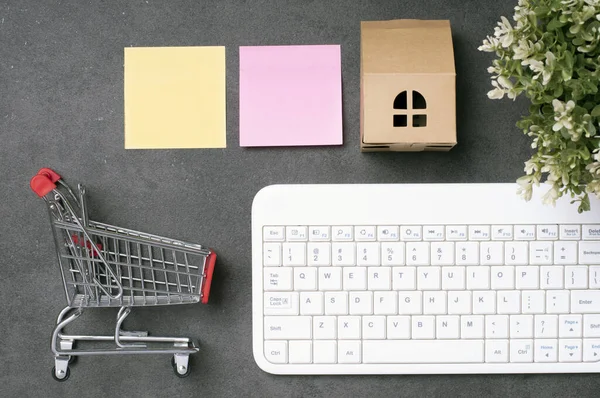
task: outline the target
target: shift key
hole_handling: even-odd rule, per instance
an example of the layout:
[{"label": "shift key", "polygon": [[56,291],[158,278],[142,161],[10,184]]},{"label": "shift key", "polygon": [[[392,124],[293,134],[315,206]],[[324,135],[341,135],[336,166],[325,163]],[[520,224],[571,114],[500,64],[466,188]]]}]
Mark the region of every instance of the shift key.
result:
[{"label": "shift key", "polygon": [[571,293],[571,313],[600,313],[600,290],[572,290]]},{"label": "shift key", "polygon": [[281,340],[304,339],[311,339],[312,322],[312,317],[308,316],[264,316],[264,338],[267,340]]}]

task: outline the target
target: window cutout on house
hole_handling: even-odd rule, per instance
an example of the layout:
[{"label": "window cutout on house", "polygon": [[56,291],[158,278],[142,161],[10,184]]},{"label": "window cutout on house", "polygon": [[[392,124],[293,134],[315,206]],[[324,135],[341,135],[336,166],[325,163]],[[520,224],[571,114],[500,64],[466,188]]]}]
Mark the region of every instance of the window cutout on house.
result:
[{"label": "window cutout on house", "polygon": [[407,91],[404,91],[399,94],[396,97],[393,104],[393,108],[396,109],[401,109],[406,110],[407,108]]},{"label": "window cutout on house", "polygon": [[422,94],[421,94],[417,91],[412,91],[412,99],[413,103],[412,105],[412,109],[426,109],[426,101]]},{"label": "window cutout on house", "polygon": [[421,114],[417,115],[413,115],[413,127],[426,127],[427,121],[427,115]]},{"label": "window cutout on house", "polygon": [[407,115],[393,115],[393,126],[396,127],[407,127]]}]

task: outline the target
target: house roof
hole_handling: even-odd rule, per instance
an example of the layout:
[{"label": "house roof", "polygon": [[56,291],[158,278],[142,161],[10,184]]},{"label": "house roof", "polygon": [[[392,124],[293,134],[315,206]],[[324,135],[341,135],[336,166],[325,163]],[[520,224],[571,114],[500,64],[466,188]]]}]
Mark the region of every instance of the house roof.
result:
[{"label": "house roof", "polygon": [[361,21],[361,65],[363,74],[388,74],[403,73],[426,74],[455,74],[454,54],[449,20],[392,20],[388,21]]}]

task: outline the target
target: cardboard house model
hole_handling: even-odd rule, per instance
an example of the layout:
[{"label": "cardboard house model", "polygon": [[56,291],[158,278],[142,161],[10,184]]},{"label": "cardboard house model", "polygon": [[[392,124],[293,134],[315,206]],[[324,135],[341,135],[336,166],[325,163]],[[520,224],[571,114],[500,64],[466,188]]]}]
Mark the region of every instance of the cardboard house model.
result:
[{"label": "cardboard house model", "polygon": [[361,151],[449,151],[456,143],[456,105],[455,84],[456,76],[450,24],[448,20],[393,20],[361,22]]}]

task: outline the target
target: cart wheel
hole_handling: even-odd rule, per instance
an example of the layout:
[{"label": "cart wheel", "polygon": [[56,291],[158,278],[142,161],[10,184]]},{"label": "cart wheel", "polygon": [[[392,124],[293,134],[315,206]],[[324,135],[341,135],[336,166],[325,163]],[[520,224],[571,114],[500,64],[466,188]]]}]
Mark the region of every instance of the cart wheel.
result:
[{"label": "cart wheel", "polygon": [[175,358],[173,355],[171,358],[171,364],[173,368],[175,375],[180,378],[184,378],[188,376],[191,372],[191,368],[189,360],[188,363],[187,369],[185,373],[179,373],[175,363]]},{"label": "cart wheel", "polygon": [[63,382],[69,379],[70,375],[70,368],[67,367],[65,375],[63,378],[60,378],[56,376],[56,367],[52,367],[52,376],[56,381]]},{"label": "cart wheel", "polygon": [[71,365],[77,362],[77,358],[79,357],[76,356],[69,356],[68,364]]}]

